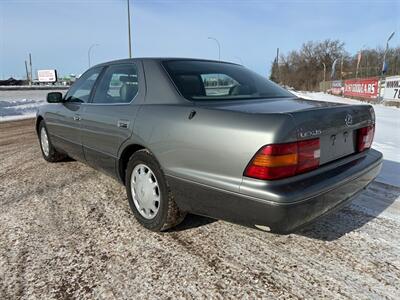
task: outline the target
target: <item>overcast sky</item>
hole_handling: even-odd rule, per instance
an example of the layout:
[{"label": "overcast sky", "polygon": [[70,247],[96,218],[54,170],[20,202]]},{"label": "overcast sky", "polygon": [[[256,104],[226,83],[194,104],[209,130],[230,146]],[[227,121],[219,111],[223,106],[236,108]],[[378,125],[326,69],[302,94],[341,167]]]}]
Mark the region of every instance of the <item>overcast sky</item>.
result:
[{"label": "overcast sky", "polygon": [[[190,57],[218,59],[218,49],[215,42],[207,39],[208,35],[217,38],[221,44],[221,59],[242,63],[263,75],[268,74],[278,46],[283,53],[299,48],[304,42],[311,40],[338,39],[344,41],[349,52],[355,53],[363,46],[369,47],[384,46],[387,36],[393,31],[398,31],[390,44],[394,46],[400,46],[400,1],[364,1],[313,1],[309,0],[297,1],[200,1],[188,0],[184,1],[172,0],[158,1],[132,0],[132,32],[133,56],[139,57],[146,56]],[[0,78],[23,77],[25,73],[24,60],[32,53],[34,71],[38,69],[56,68],[61,75],[82,73],[88,66],[87,52],[91,44],[98,43],[98,47],[93,48],[91,57],[93,63],[128,57],[126,0],[0,0]]]}]

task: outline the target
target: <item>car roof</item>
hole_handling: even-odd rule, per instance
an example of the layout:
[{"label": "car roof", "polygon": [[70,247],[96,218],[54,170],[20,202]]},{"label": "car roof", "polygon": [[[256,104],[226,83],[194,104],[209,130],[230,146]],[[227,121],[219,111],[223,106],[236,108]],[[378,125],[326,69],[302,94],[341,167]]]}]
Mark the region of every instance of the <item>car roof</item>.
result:
[{"label": "car roof", "polygon": [[228,64],[239,65],[238,64],[231,62],[215,60],[207,59],[196,58],[180,57],[140,57],[136,58],[131,58],[115,60],[102,63],[98,64],[92,67],[94,67],[105,66],[114,64],[127,63],[137,61],[154,61],[158,62],[165,61],[173,61],[177,60],[182,61],[201,61],[205,62],[224,63]]},{"label": "car roof", "polygon": [[112,66],[118,64],[128,64],[134,62],[143,62],[143,66],[146,71],[146,85],[157,88],[152,88],[146,89],[146,104],[186,104],[190,101],[183,97],[177,89],[167,72],[162,71],[161,63],[167,61],[199,61],[238,65],[233,63],[213,60],[193,58],[161,57],[142,57],[140,58],[122,59],[101,63],[91,68]]}]

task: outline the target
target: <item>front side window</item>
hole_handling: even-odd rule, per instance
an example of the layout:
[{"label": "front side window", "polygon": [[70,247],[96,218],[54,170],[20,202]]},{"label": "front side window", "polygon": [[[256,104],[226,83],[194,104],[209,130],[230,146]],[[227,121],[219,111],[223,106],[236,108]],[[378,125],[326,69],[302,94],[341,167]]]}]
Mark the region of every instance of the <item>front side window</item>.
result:
[{"label": "front side window", "polygon": [[94,94],[93,103],[130,103],[135,97],[138,92],[138,79],[137,68],[135,64],[129,63],[130,64],[113,65],[109,66],[105,72]]},{"label": "front side window", "polygon": [[268,98],[295,97],[290,93],[276,84],[242,66],[228,63],[194,60],[169,60],[162,63],[180,92],[187,99],[196,101],[217,100],[234,100],[255,99]]},{"label": "front side window", "polygon": [[97,78],[103,68],[101,67],[91,69],[86,72],[72,85],[70,89],[66,95],[65,100],[71,102],[87,103],[89,101],[90,95]]}]

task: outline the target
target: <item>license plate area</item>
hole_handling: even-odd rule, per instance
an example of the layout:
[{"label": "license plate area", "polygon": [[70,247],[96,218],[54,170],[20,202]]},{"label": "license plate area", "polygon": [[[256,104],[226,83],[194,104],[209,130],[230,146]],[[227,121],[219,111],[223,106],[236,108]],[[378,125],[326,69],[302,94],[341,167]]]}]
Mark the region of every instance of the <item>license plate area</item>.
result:
[{"label": "license plate area", "polygon": [[340,132],[332,134],[326,135],[320,137],[320,145],[321,149],[320,160],[320,164],[328,163],[328,162],[353,154],[355,151],[355,144],[356,138],[355,136],[356,132],[352,130],[345,130]]}]

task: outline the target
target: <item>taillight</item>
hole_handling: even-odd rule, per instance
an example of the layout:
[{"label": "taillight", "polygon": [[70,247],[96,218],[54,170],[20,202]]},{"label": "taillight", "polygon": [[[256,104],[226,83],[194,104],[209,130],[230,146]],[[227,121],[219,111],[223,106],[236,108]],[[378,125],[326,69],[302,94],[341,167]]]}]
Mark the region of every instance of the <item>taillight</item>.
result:
[{"label": "taillight", "polygon": [[294,175],[296,170],[298,161],[297,148],[297,143],[291,143],[287,144],[278,144],[265,146],[259,150],[245,170],[245,176],[261,179],[273,179],[291,176]]},{"label": "taillight", "polygon": [[373,141],[375,128],[375,124],[367,127],[361,128],[357,130],[357,148],[358,152],[361,152],[371,147]]},{"label": "taillight", "polygon": [[288,177],[314,169],[319,166],[320,148],[319,138],[310,140],[296,142],[283,144],[273,144],[262,147],[256,154],[246,168],[244,175],[245,176],[259,179],[270,180]]},{"label": "taillight", "polygon": [[313,140],[299,141],[298,144],[298,165],[295,173],[302,173],[316,168],[319,166],[320,158],[320,143],[319,139],[311,139]]}]

